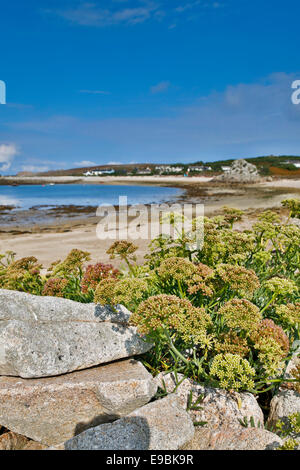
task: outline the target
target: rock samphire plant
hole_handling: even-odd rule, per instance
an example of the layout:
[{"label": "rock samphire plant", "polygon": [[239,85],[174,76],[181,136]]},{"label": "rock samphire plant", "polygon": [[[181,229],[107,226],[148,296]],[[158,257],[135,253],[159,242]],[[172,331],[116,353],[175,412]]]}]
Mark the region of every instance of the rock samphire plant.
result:
[{"label": "rock samphire plant", "polygon": [[[300,227],[293,223],[293,218],[299,217],[299,200],[283,201],[289,212],[289,218],[283,222],[275,211],[264,211],[250,230],[238,231],[233,226],[243,215],[241,211],[225,208],[220,216],[201,219],[204,229],[203,244],[200,249],[193,241],[196,232],[184,233],[175,230],[177,238],[161,235],[152,241],[144,265],[138,265],[135,258],[136,246],[128,241],[116,241],[108,251],[112,259],[118,257],[125,265],[118,270],[109,264],[98,263],[94,265],[88,264],[89,254],[80,250],[73,249],[64,261],[55,261],[45,276],[41,274],[41,267],[33,257],[16,260],[11,251],[0,258],[0,287],[28,292],[37,295],[49,295],[62,297],[82,302],[93,302],[112,305],[122,304],[132,311],[130,322],[155,345],[144,357],[144,363],[154,375],[162,371],[175,371],[198,382],[228,390],[249,391],[256,394],[273,391],[284,382],[299,385],[299,374],[289,380],[284,377],[286,366],[294,350],[293,343],[299,339],[300,315],[300,252]],[[175,225],[179,219],[174,214],[169,221]]]}]

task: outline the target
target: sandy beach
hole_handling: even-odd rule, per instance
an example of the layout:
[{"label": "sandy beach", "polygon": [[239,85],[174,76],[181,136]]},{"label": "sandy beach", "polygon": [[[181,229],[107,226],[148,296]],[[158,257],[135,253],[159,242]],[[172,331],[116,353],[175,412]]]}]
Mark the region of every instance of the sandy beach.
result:
[{"label": "sandy beach", "polygon": [[[226,205],[238,208],[246,211],[246,216],[240,227],[247,228],[256,218],[258,213],[269,208],[280,208],[282,200],[293,197],[300,197],[300,180],[287,179],[268,181],[250,185],[229,185],[212,183],[211,178],[201,177],[186,178],[182,177],[97,177],[81,178],[71,177],[45,177],[41,181],[58,184],[68,182],[72,184],[85,182],[89,184],[143,184],[165,185],[179,187],[185,190],[177,202],[184,203],[204,204],[204,214],[208,216],[220,213],[222,206]],[[1,223],[0,232],[0,253],[10,250],[14,251],[18,257],[35,256],[47,268],[53,260],[64,258],[72,248],[77,248],[91,252],[92,262],[100,261],[105,262],[110,261],[106,251],[111,244],[112,240],[98,240],[96,232],[96,227],[100,220],[96,215],[96,209],[92,207],[81,211],[76,206],[61,213],[58,207],[55,221],[48,224],[23,225],[21,219],[8,227]],[[139,247],[138,258],[140,262],[146,252],[150,240],[136,240],[135,244]],[[42,178],[26,178],[27,183],[40,183]],[[24,178],[12,178],[21,184]]]}]

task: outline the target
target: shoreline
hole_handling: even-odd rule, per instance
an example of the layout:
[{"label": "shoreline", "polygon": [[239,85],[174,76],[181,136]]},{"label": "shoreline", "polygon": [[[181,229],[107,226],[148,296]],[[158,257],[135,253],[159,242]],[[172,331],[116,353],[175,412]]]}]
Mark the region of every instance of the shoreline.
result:
[{"label": "shoreline", "polygon": [[[47,222],[41,220],[32,225],[22,223],[22,218],[17,215],[14,223],[4,227],[2,216],[0,231],[0,254],[10,250],[16,253],[18,258],[29,256],[35,256],[46,268],[56,259],[63,259],[75,247],[91,253],[91,263],[98,262],[112,263],[117,266],[117,261],[111,262],[106,252],[114,239],[98,240],[96,233],[96,227],[100,220],[96,215],[96,207],[72,206],[63,208],[59,206],[51,209],[53,218]],[[249,228],[263,210],[275,208],[280,214],[286,214],[281,205],[281,200],[289,198],[300,198],[300,180],[286,180],[258,183],[250,185],[231,185],[211,183],[206,177],[194,178],[163,177],[154,179],[154,184],[164,184],[184,190],[176,199],[168,202],[183,204],[203,204],[206,216],[216,215],[221,212],[221,208],[225,205],[247,211],[243,221],[239,225],[238,229],[244,230]],[[138,260],[142,262],[144,254],[148,251],[150,239],[133,241],[139,248]],[[118,184],[123,183],[123,179],[108,177],[94,177],[103,180],[107,183]],[[137,178],[126,179],[128,184],[136,184]],[[149,176],[138,181],[149,185]],[[22,214],[25,218],[29,214]]]}]

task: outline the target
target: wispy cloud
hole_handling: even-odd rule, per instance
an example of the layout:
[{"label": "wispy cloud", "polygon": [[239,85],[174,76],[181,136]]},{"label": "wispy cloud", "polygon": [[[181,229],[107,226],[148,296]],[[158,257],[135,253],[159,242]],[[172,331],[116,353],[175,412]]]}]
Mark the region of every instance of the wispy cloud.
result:
[{"label": "wispy cloud", "polygon": [[29,165],[22,165],[22,171],[24,172],[37,173],[49,171],[50,167],[48,166]]},{"label": "wispy cloud", "polygon": [[85,26],[94,26],[101,27],[119,24],[136,24],[144,22],[152,17],[158,16],[163,12],[160,12],[158,4],[151,2],[135,2],[136,6],[132,7],[120,7],[120,6],[112,8],[111,5],[106,8],[100,7],[94,3],[82,3],[75,7],[74,8],[53,10],[48,10],[48,13],[54,13],[74,23]]},{"label": "wispy cloud", "polygon": [[181,13],[185,12],[186,10],[190,10],[199,5],[205,3],[201,0],[196,0],[192,2],[183,3],[177,7],[175,9],[176,12]]},{"label": "wispy cloud", "polygon": [[110,95],[111,93],[107,91],[103,90],[91,90],[86,89],[82,90],[79,90],[79,93],[85,94],[100,95]]},{"label": "wispy cloud", "polygon": [[13,144],[0,144],[0,170],[2,171],[6,171],[10,168],[15,157],[18,153],[17,145]]},{"label": "wispy cloud", "polygon": [[152,94],[156,94],[161,93],[166,91],[170,88],[171,84],[170,81],[162,81],[155,85],[150,88],[150,90]]},{"label": "wispy cloud", "polygon": [[81,2],[76,5],[69,8],[47,9],[46,13],[59,16],[72,23],[83,26],[103,27],[115,25],[134,25],[142,23],[152,19],[159,21],[165,18],[172,21],[170,29],[174,28],[176,24],[176,19],[180,15],[182,17],[185,12],[190,14],[191,10],[196,10],[197,7],[201,9],[217,8],[222,4],[218,1],[206,0],[193,0],[188,1],[178,0],[149,0],[103,0],[100,5],[97,1],[91,2]]},{"label": "wispy cloud", "polygon": [[86,160],[81,160],[83,161],[75,162],[74,161],[74,165],[77,167],[84,167],[95,166],[98,164],[92,161]]}]

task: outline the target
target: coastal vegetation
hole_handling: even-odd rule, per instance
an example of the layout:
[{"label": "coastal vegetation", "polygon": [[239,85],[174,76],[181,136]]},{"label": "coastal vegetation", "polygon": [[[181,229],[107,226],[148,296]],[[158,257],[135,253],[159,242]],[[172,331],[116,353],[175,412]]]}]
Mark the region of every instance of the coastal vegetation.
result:
[{"label": "coastal vegetation", "polygon": [[[89,252],[73,249],[64,260],[54,261],[46,274],[42,274],[42,267],[35,257],[16,259],[11,251],[0,256],[0,287],[43,296],[57,296],[85,303],[93,302],[113,307],[117,304],[123,304],[132,312],[131,324],[155,346],[143,357],[145,366],[155,375],[162,371],[180,373],[200,383],[232,391],[247,391],[266,397],[280,386],[299,390],[299,370],[294,370],[292,379],[286,379],[285,368],[300,341],[300,228],[295,222],[300,216],[300,201],[295,199],[282,201],[283,206],[289,210],[289,216],[282,220],[276,212],[269,210],[261,213],[251,229],[242,231],[236,230],[234,224],[243,218],[243,211],[224,207],[222,215],[202,219],[205,235],[201,249],[194,243],[197,231],[186,233],[178,231],[177,238],[161,235],[152,241],[143,265],[136,263],[137,246],[127,241],[115,241],[108,251],[112,259],[120,258],[124,266],[117,270],[113,265],[102,263],[90,264]],[[169,214],[169,221],[175,228],[179,221],[175,214]]]}]

